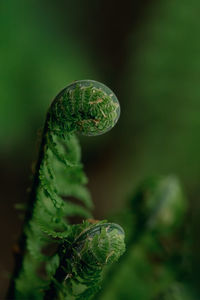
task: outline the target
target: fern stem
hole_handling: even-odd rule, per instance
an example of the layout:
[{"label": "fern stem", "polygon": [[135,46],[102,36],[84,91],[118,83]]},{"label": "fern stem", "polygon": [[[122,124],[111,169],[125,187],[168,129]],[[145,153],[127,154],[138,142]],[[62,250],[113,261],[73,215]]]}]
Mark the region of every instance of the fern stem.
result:
[{"label": "fern stem", "polygon": [[[33,209],[35,201],[37,189],[39,182],[39,172],[42,160],[43,160],[44,156],[44,152],[46,141],[46,134],[48,130],[49,113],[47,113],[47,117],[46,118],[45,123],[42,134],[42,138],[39,151],[36,167],[31,190],[27,207],[23,223],[23,228],[25,229],[27,225],[31,219],[33,214]],[[7,300],[14,299],[15,283],[15,279],[18,277],[22,267],[23,258],[26,250],[27,235],[26,235],[25,231],[23,230],[20,237],[19,237],[17,250],[18,249],[17,253],[14,253],[14,260],[15,258],[14,269],[13,274],[11,279],[6,298]]]}]

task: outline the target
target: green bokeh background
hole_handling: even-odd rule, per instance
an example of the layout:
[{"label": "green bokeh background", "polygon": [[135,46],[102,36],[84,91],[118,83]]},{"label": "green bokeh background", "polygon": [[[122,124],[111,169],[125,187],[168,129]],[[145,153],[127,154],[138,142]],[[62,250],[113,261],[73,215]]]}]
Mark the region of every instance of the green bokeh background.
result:
[{"label": "green bokeh background", "polygon": [[[100,81],[109,86],[117,95],[121,104],[121,117],[116,127],[104,136],[81,138],[85,168],[89,178],[89,184],[95,204],[95,217],[101,218],[122,208],[133,189],[144,178],[151,175],[177,174],[185,187],[185,191],[189,199],[189,214],[193,228],[194,237],[198,234],[200,209],[199,201],[200,149],[200,20],[199,16],[200,4],[199,0],[145,0],[137,1],[125,0],[121,3],[112,0],[60,1],[45,0],[41,1],[10,0],[1,2],[0,18],[0,145],[1,186],[0,195],[1,244],[0,273],[0,298],[4,297],[8,282],[9,273],[13,267],[12,248],[15,240],[19,234],[22,222],[14,208],[14,203],[25,202],[27,198],[26,190],[30,185],[29,175],[32,161],[36,158],[38,129],[42,128],[47,108],[58,92],[75,79],[92,79]],[[197,240],[194,247],[194,263],[198,273],[199,251],[200,246]]]}]

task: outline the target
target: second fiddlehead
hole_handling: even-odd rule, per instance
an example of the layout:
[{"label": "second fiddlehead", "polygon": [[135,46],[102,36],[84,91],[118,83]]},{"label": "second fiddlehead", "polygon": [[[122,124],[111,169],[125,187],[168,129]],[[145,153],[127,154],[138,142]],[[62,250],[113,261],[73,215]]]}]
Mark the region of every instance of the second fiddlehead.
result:
[{"label": "second fiddlehead", "polygon": [[70,295],[72,299],[88,299],[86,300],[92,299],[94,294],[100,289],[101,273],[103,267],[116,261],[122,255],[125,250],[124,239],[124,231],[118,224],[100,222],[94,225],[90,225],[86,223],[73,229],[77,232],[72,234],[72,238],[69,237],[67,241],[61,245],[59,253],[57,255],[57,260],[58,266],[54,276],[52,278],[50,286],[45,295],[45,300],[56,299],[68,299],[67,296]]},{"label": "second fiddlehead", "polygon": [[[44,292],[48,289],[49,279],[46,272],[40,272],[41,264],[45,263],[46,270],[52,262],[49,256],[43,250],[53,241],[58,243],[64,245],[69,238],[73,239],[74,227],[69,224],[68,219],[71,216],[81,216],[85,218],[91,217],[91,212],[92,204],[89,192],[85,186],[87,179],[83,171],[83,167],[80,160],[80,149],[78,141],[75,134],[80,133],[86,135],[97,135],[102,134],[109,130],[114,126],[118,119],[120,111],[118,100],[111,90],[102,84],[91,80],[81,80],[73,83],[60,92],[53,102],[48,111],[43,133],[42,141],[31,194],[30,202],[25,219],[24,233],[21,240],[21,258],[18,262],[14,277],[12,292],[15,299],[43,299]],[[113,249],[116,257],[123,247],[123,239],[121,239],[121,247]],[[77,205],[70,201],[71,197],[75,197],[84,205]],[[82,225],[76,225],[81,228]]]}]

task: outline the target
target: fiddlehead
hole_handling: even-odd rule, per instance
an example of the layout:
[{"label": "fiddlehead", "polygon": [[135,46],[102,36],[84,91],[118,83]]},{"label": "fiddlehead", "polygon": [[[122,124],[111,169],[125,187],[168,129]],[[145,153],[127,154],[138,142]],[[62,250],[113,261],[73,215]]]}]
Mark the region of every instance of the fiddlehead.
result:
[{"label": "fiddlehead", "polygon": [[[79,227],[74,239],[74,233],[70,242],[69,243],[70,237],[61,247],[59,253],[59,265],[53,278],[52,279],[49,290],[45,293],[45,300],[56,299],[67,299],[67,295],[71,295],[71,299],[91,299],[96,292],[100,289],[101,272],[103,267],[112,263],[117,260],[122,255],[125,250],[124,239],[124,231],[119,225],[112,223],[104,223],[103,222],[93,225],[83,224],[83,226]],[[64,283],[61,290],[60,288],[61,283]]]},{"label": "fiddlehead", "polygon": [[120,114],[120,108],[118,100],[112,91],[104,85],[98,82],[90,80],[80,80],[70,85],[58,94],[52,104],[50,112],[50,122],[54,131],[58,133],[55,129],[55,122],[57,127],[63,132],[77,132],[86,135],[97,135],[102,134],[110,130],[116,123]]},{"label": "fiddlehead", "polygon": [[[120,111],[118,100],[111,90],[101,83],[89,80],[81,80],[73,83],[60,92],[55,99],[49,109],[44,128],[41,146],[32,189],[30,203],[25,220],[25,229],[21,241],[21,261],[17,263],[17,269],[15,273],[15,297],[18,299],[42,299],[42,295],[41,290],[45,290],[46,286],[38,275],[38,270],[42,262],[46,262],[47,270],[49,258],[42,250],[54,239],[61,244],[72,232],[72,227],[68,222],[68,217],[78,215],[84,218],[91,217],[91,212],[92,204],[89,192],[85,186],[87,179],[83,171],[83,167],[80,161],[80,148],[75,134],[80,133],[86,135],[97,135],[102,134],[109,130],[114,126],[118,119]],[[69,197],[74,197],[80,200],[84,206],[75,204],[71,202]]]}]

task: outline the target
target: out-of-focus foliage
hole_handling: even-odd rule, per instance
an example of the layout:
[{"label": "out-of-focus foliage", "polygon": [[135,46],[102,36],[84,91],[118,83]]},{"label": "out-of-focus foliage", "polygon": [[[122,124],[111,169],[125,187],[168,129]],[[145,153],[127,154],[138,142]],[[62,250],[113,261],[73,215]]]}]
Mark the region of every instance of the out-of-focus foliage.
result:
[{"label": "out-of-focus foliage", "polygon": [[[145,14],[145,20],[138,30],[131,35],[129,41],[129,47],[130,59],[125,80],[125,92],[129,101],[126,105],[131,110],[125,112],[127,126],[133,129],[134,141],[130,149],[130,158],[134,167],[130,169],[130,174],[136,173],[142,177],[144,173],[174,172],[180,175],[189,187],[197,188],[199,183],[200,145],[199,133],[200,123],[200,90],[199,86],[200,66],[200,44],[199,39],[200,21],[198,14],[200,7],[200,2],[196,0],[189,1],[173,0],[161,0],[153,3]],[[127,135],[128,141],[131,142],[131,136]],[[137,160],[137,169],[134,165]]]},{"label": "out-of-focus foliage", "polygon": [[117,264],[105,273],[103,284],[103,288],[99,295],[98,299],[121,299],[136,299],[140,300],[163,299],[174,299],[186,299],[195,300],[197,296],[193,290],[194,286],[188,286],[191,280],[190,273],[188,266],[192,261],[185,261],[188,259],[187,246],[186,225],[186,200],[179,182],[175,177],[169,176],[165,178],[153,178],[146,181],[140,186],[130,201],[128,206],[129,212],[129,222],[127,222],[127,214],[120,213],[112,219],[123,225],[126,230],[127,235],[126,239],[127,251]]}]

